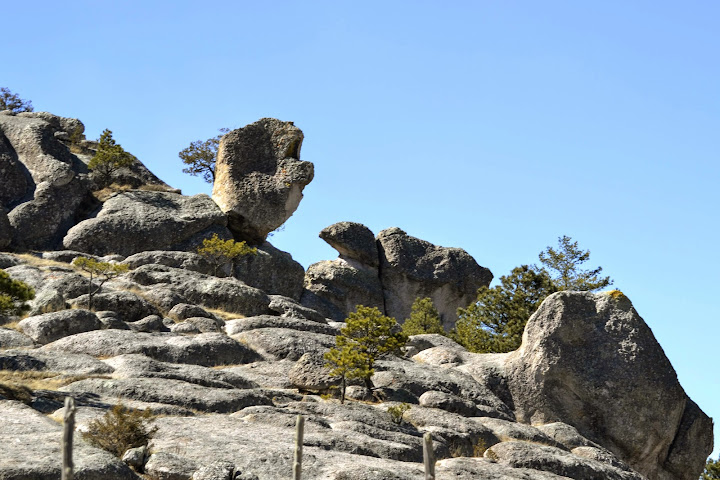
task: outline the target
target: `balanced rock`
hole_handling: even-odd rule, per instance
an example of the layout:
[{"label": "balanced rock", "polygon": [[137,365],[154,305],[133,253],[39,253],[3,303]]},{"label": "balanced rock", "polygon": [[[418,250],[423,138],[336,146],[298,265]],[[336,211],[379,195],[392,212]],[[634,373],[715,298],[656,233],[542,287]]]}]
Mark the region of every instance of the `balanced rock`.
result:
[{"label": "balanced rock", "polygon": [[319,236],[339,252],[341,258],[354,260],[368,266],[375,267],[379,266],[378,250],[374,235],[371,230],[364,225],[354,222],[340,222],[327,227],[320,232]]},{"label": "balanced rock", "polygon": [[506,367],[517,420],[524,423],[543,424],[562,421],[575,427],[580,434],[608,449],[638,472],[655,480],[694,480],[712,449],[712,422],[687,396],[678,382],[675,371],[648,327],[625,296],[617,291],[597,294],[582,292],[560,292],[548,297],[527,323],[521,347],[507,357]]},{"label": "balanced rock", "polygon": [[208,196],[203,194],[187,197],[176,193],[135,190],[117,194],[108,199],[95,217],[81,222],[69,230],[63,241],[64,248],[100,255],[117,254],[128,256],[145,250],[191,250],[195,248],[214,233],[218,233],[227,238],[231,237],[225,226],[227,221],[225,216]]},{"label": "balanced rock", "polygon": [[299,160],[303,134],[293,123],[270,118],[264,118],[254,123],[232,131],[222,137],[218,149],[212,198],[229,217],[229,228],[239,237],[255,244],[261,244],[270,232],[282,225],[296,210],[302,197],[302,189],[313,180],[314,168],[312,163]]},{"label": "balanced rock", "polygon": [[479,266],[472,256],[460,248],[444,248],[408,235],[400,228],[390,228],[380,232],[377,238],[380,252],[380,275],[384,296],[386,314],[395,318],[400,322],[409,317],[412,304],[417,298],[430,297],[440,315],[444,326],[448,331],[453,327],[457,318],[457,307],[466,307],[476,299],[478,287],[489,285],[493,277],[492,273],[486,268]]}]

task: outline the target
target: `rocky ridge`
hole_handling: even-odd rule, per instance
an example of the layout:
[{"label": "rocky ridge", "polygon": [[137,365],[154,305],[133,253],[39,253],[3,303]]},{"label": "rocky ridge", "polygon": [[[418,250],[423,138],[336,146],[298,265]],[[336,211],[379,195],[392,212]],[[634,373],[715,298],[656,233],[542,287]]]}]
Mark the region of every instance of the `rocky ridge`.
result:
[{"label": "rocky ridge", "polygon": [[[73,396],[78,404],[77,427],[80,431],[118,402],[159,413],[149,455],[129,455],[125,463],[75,437],[78,478],[130,479],[138,478],[274,480],[291,476],[295,415],[306,416],[303,479],[423,479],[421,438],[426,431],[432,433],[438,458],[436,478],[696,480],[712,447],[712,422],[684,392],[659,344],[628,298],[618,292],[598,293],[563,292],[550,296],[527,324],[521,348],[508,354],[474,354],[440,334],[412,336],[403,356],[386,356],[376,364],[374,401],[360,384],[349,387],[347,404],[320,396],[336,383],[323,366],[322,354],[333,344],[344,316],[358,303],[377,306],[386,313],[404,319],[415,296],[431,296],[450,326],[456,308],[472,301],[478,285],[488,285],[493,275],[462,250],[438,247],[393,228],[375,234],[360,224],[342,222],[324,229],[320,236],[338,250],[340,258],[304,268],[267,242],[259,244],[260,253],[215,276],[207,263],[192,250],[207,234],[262,242],[271,226],[286,220],[299,203],[298,193],[312,178],[312,164],[298,160],[302,133],[290,123],[266,118],[223,139],[221,150],[235,194],[216,184],[215,201],[224,193],[250,208],[218,206],[207,196],[185,197],[176,192],[140,190],[155,178],[138,166],[123,173],[131,188],[102,201],[93,195],[93,181],[84,166],[90,153],[71,153],[68,140],[82,123],[49,114],[0,114],[0,205],[9,213],[7,223],[0,218],[0,268],[34,287],[37,294],[27,319],[0,328],[0,371],[48,377],[29,391],[0,388],[0,428],[8,448],[0,449],[0,479],[58,479],[60,466],[59,425],[63,396]],[[87,278],[69,264],[79,254],[126,263],[130,271],[104,284],[87,310]],[[403,402],[411,406],[397,424],[387,408]],[[264,221],[252,216],[265,208]],[[27,247],[43,251],[20,254]]]}]

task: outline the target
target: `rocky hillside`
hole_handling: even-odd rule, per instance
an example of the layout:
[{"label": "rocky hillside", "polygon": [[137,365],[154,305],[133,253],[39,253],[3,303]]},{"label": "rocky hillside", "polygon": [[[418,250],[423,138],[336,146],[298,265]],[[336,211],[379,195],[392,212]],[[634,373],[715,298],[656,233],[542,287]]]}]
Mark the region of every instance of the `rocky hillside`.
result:
[{"label": "rocky hillside", "polygon": [[[521,348],[508,354],[473,354],[442,335],[413,335],[403,356],[389,356],[376,363],[373,395],[359,384],[349,387],[346,404],[324,395],[336,382],[323,366],[322,354],[334,345],[342,320],[360,303],[402,320],[416,296],[432,297],[448,329],[454,325],[456,308],[471,303],[479,286],[489,284],[493,275],[462,249],[438,247],[392,227],[375,235],[363,225],[342,221],[323,230],[319,235],[339,252],[339,258],[304,267],[266,241],[267,235],[293,215],[314,172],[313,164],[299,159],[303,133],[291,123],[268,118],[229,133],[220,144],[213,195],[182,196],[138,163],[115,174],[115,186],[101,189],[87,165],[97,145],[82,139],[82,122],[45,113],[0,114],[0,250],[0,269],[36,289],[27,318],[0,318],[0,431],[5,444],[0,451],[0,479],[59,479],[62,401],[71,395],[78,405],[77,429],[81,431],[115,404],[152,409],[157,430],[148,449],[120,459],[75,437],[75,462],[78,479],[282,479],[291,477],[295,416],[306,416],[303,479],[422,480],[422,435],[430,431],[435,442],[437,479],[613,479],[696,480],[712,447],[712,420],[685,394],[659,344],[628,298],[618,292],[600,293],[560,292],[549,297],[527,324]],[[255,243],[259,251],[218,272],[194,251],[212,235]],[[128,265],[128,271],[102,285],[90,304],[87,275],[70,264],[78,255]],[[387,409],[404,403],[410,406],[399,422]]]}]

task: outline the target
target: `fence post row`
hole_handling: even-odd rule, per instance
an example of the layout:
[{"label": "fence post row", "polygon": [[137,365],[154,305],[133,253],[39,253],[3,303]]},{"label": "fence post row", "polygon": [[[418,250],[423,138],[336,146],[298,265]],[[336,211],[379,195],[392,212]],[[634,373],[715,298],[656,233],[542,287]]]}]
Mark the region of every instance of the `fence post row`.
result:
[{"label": "fence post row", "polygon": [[425,473],[425,480],[435,480],[435,457],[433,449],[432,438],[431,433],[428,432],[423,435],[423,458]]}]

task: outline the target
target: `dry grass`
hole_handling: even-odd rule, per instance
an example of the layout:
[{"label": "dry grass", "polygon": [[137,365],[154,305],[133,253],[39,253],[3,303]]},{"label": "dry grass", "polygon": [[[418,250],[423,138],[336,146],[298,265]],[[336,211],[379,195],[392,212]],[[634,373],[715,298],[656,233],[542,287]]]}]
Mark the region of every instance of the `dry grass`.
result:
[{"label": "dry grass", "polygon": [[70,268],[70,264],[48,259],[45,259],[35,255],[27,253],[21,254],[15,254],[15,256],[22,260],[26,264],[36,267],[49,267]]},{"label": "dry grass", "polygon": [[20,320],[17,320],[12,322],[1,325],[3,328],[7,328],[12,329],[21,333],[23,333],[19,326],[18,327]]},{"label": "dry grass", "polygon": [[212,309],[203,307],[206,311],[216,316],[224,321],[228,321],[230,320],[246,318],[244,315],[237,313],[230,312],[220,309]]},{"label": "dry grass", "polygon": [[108,379],[112,377],[101,375],[67,375],[55,372],[40,371],[28,370],[24,371],[8,370],[0,370],[0,385],[11,386],[17,388],[22,388],[32,390],[55,390],[74,382],[90,378],[103,378]]},{"label": "dry grass", "polygon": [[104,188],[96,191],[95,190],[92,194],[95,198],[101,202],[104,202],[108,199],[113,195],[117,193],[126,192],[133,188],[129,185],[122,185],[114,183]]},{"label": "dry grass", "polygon": [[166,185],[152,184],[144,184],[139,187],[138,190],[147,191],[171,192],[175,191],[176,190],[171,187],[165,186]]}]

